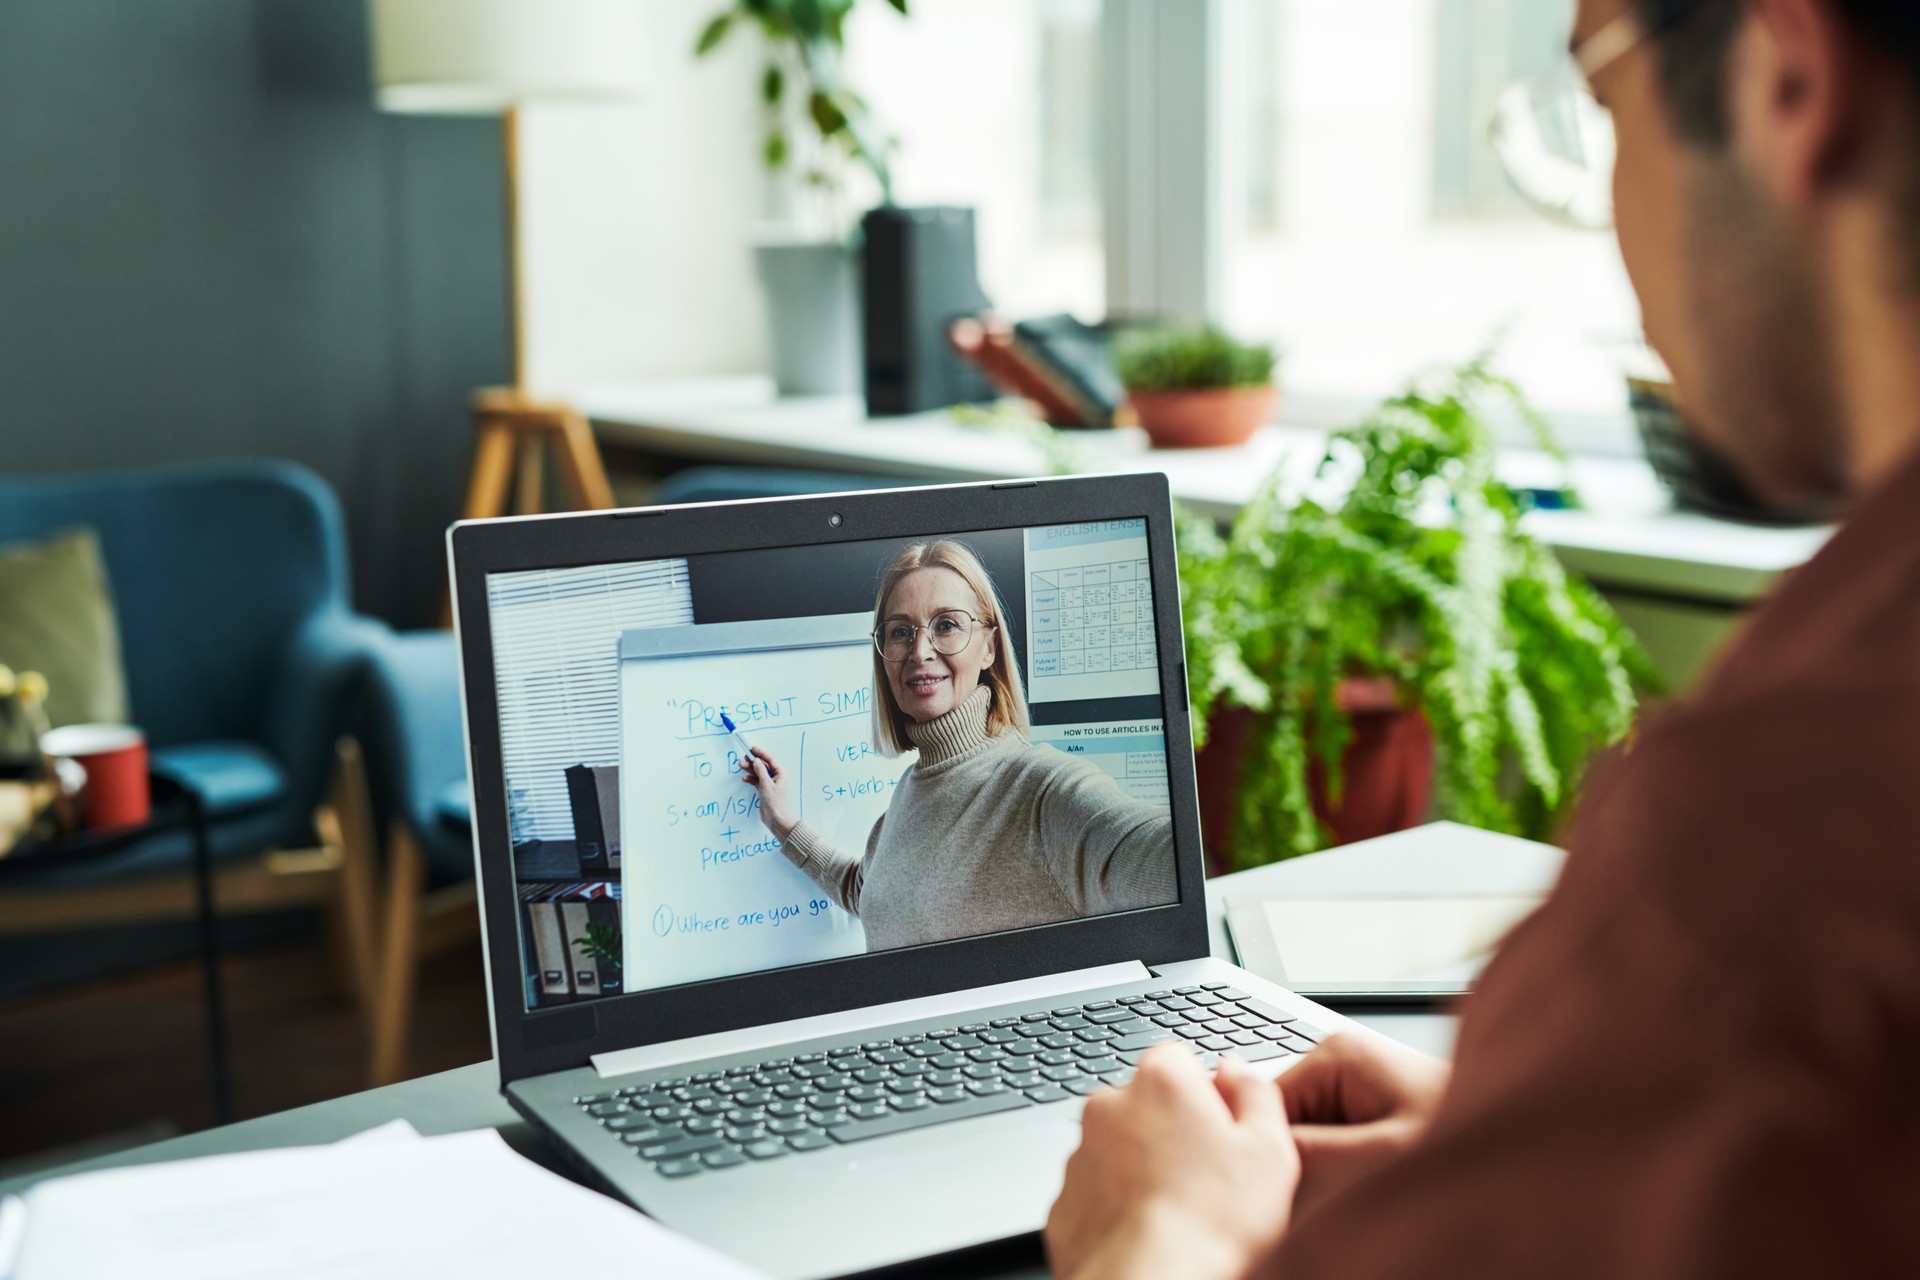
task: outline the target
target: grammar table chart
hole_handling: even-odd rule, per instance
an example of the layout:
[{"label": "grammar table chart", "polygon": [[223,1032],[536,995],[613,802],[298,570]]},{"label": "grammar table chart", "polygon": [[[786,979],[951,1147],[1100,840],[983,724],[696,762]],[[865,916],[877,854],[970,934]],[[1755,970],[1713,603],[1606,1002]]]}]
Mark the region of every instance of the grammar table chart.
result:
[{"label": "grammar table chart", "polygon": [[1144,521],[1113,521],[1090,526],[1061,526],[1031,530],[1028,551],[1028,597],[1031,640],[1032,698],[1037,701],[1158,694],[1158,663]]}]

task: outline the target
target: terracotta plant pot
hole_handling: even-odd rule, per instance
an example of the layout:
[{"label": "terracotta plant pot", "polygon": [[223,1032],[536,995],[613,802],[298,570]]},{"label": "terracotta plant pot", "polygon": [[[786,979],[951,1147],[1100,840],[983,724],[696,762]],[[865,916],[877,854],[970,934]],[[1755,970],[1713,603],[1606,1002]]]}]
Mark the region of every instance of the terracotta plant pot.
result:
[{"label": "terracotta plant pot", "polygon": [[[1345,844],[1410,828],[1426,818],[1434,780],[1434,742],[1431,728],[1421,712],[1399,706],[1390,680],[1343,680],[1338,693],[1339,704],[1353,719],[1353,734],[1342,756],[1344,789],[1337,809],[1328,800],[1323,769],[1316,763],[1309,764],[1308,783],[1314,814],[1332,830],[1335,844]],[[1203,840],[1209,875],[1231,870],[1228,849],[1247,736],[1256,714],[1241,707],[1221,705],[1210,715],[1208,743],[1196,757],[1197,785]]]},{"label": "terracotta plant pot", "polygon": [[1262,386],[1147,391],[1129,390],[1128,399],[1154,446],[1164,448],[1220,447],[1242,444],[1273,417],[1278,399],[1278,389],[1271,384]]}]

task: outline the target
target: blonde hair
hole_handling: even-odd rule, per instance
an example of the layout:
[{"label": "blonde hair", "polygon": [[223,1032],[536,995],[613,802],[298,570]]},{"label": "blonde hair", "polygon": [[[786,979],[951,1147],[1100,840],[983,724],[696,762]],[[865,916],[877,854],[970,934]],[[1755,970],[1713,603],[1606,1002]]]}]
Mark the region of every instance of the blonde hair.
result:
[{"label": "blonde hair", "polygon": [[[902,549],[884,571],[876,597],[874,613],[876,629],[884,620],[888,598],[905,575],[924,568],[945,568],[959,575],[973,591],[985,616],[982,621],[1000,633],[992,665],[982,675],[982,682],[991,692],[985,729],[990,736],[1011,728],[1025,736],[1029,725],[1027,705],[1011,635],[1005,634],[1002,622],[1005,611],[990,576],[974,552],[960,541],[943,539],[934,542],[912,544]],[[874,714],[874,744],[884,755],[897,756],[914,748],[905,731],[910,719],[896,703],[884,660],[876,648],[873,657],[875,691]]]}]

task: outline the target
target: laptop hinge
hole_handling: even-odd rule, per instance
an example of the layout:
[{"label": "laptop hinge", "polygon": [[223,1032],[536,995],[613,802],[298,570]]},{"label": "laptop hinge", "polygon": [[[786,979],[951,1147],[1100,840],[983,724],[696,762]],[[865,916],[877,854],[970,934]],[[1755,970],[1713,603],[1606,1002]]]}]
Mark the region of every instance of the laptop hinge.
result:
[{"label": "laptop hinge", "polygon": [[765,1050],[817,1037],[841,1035],[917,1019],[947,1017],[979,1009],[1029,1000],[1046,999],[1152,977],[1146,967],[1137,960],[938,994],[925,997],[625,1049],[591,1056],[592,1065],[603,1078],[727,1055]]}]

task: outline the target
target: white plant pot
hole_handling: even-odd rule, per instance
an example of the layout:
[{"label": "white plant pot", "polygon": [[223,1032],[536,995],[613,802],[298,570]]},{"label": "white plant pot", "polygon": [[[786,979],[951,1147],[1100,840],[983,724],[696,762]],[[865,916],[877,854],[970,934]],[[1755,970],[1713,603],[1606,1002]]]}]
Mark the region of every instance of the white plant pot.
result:
[{"label": "white plant pot", "polygon": [[858,266],[854,251],[841,242],[766,242],[755,245],[756,264],[766,305],[770,366],[780,396],[851,395],[860,392],[862,351],[858,299]]}]

